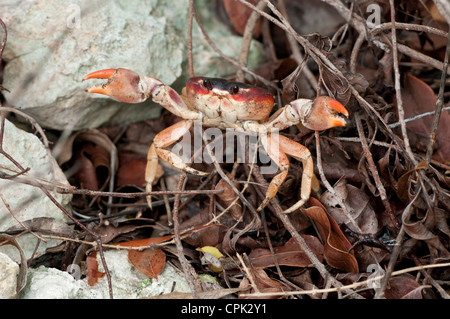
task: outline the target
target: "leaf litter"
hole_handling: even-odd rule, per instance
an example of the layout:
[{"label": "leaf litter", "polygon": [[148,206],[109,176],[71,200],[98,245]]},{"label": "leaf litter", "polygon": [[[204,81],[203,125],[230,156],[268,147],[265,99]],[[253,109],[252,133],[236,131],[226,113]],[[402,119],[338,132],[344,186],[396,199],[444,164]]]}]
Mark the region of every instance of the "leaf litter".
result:
[{"label": "leaf litter", "polygon": [[[78,220],[101,237],[104,248],[127,249],[130,263],[146,276],[156,279],[168,262],[183,272],[181,252],[197,274],[213,274],[227,291],[209,295],[204,287],[188,296],[216,298],[231,294],[235,298],[374,298],[403,299],[448,298],[450,182],[449,112],[443,110],[438,127],[433,127],[433,116],[439,99],[448,107],[450,96],[440,90],[442,68],[435,67],[444,60],[449,45],[439,32],[448,33],[448,25],[433,3],[400,1],[395,11],[397,36],[401,43],[393,48],[389,1],[383,0],[378,3],[383,8],[380,28],[367,28],[364,21],[365,4],[354,3],[340,14],[351,13],[356,17],[339,28],[303,36],[293,33],[286,21],[276,23],[260,17],[251,38],[264,44],[268,53],[264,63],[254,69],[259,85],[271,90],[279,99],[278,107],[297,97],[313,98],[317,92],[330,95],[344,104],[351,114],[347,127],[318,133],[293,127],[282,133],[309,148],[313,154],[317,184],[307,205],[288,216],[289,228],[279,216],[280,207],[287,207],[298,199],[302,168],[293,160],[287,178],[278,195],[260,215],[255,215],[247,205],[257,207],[266,193],[257,177],[259,164],[223,163],[219,167],[232,183],[222,178],[213,164],[193,163],[196,169],[213,172],[206,179],[188,176],[182,184],[178,182],[181,174],[166,163],[161,163],[153,190],[165,192],[154,196],[153,209],[149,210],[142,195],[147,151],[156,133],[180,120],[164,109],[160,118],[122,126],[101,128],[73,133],[59,145],[58,160],[77,189],[72,203]],[[96,240],[78,225],[70,229],[56,221],[36,219],[24,222],[25,229],[64,238],[69,249],[58,249],[48,254],[60,254],[66,263],[79,262],[92,286],[105,275],[98,271]],[[248,19],[253,11],[245,2],[219,1],[219,19],[240,36],[245,33]],[[303,7],[293,0],[279,1],[288,9],[281,13],[271,6],[266,11],[293,20]],[[374,268],[388,283],[381,288],[370,284]],[[16,234],[23,229],[10,229],[0,236],[20,250],[7,233]],[[74,237],[93,243],[75,255],[78,244]],[[437,131],[432,145],[433,155],[426,160],[433,128]],[[392,49],[399,50],[399,69],[393,62]],[[396,96],[395,75],[400,75],[401,92]],[[339,7],[341,2],[329,1],[331,11]],[[179,233],[174,226],[174,215],[179,219]],[[55,257],[54,266],[63,269],[63,265]],[[245,204],[235,192],[235,188],[247,200]],[[192,274],[184,274],[189,281],[196,282]],[[255,84],[254,77],[248,76],[245,81]],[[183,251],[175,244],[178,238],[182,243]],[[270,180],[274,175],[265,174],[263,179]],[[192,193],[176,193],[184,190],[196,190]],[[448,79],[443,85],[448,90]],[[404,119],[399,115],[404,108]],[[294,49],[291,38],[296,40]]]}]

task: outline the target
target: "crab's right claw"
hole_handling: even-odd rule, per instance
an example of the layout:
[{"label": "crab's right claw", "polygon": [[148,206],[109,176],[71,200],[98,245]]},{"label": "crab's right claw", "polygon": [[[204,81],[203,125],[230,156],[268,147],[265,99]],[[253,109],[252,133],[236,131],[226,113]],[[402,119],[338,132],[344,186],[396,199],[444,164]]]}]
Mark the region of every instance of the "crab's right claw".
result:
[{"label": "crab's right claw", "polygon": [[313,101],[306,99],[301,99],[295,100],[290,103],[298,112],[300,115],[303,126],[304,126],[312,130],[320,131],[341,126],[346,126],[347,122],[344,117],[349,118],[349,113],[345,107],[341,103],[334,99],[326,96],[319,96]]},{"label": "crab's right claw", "polygon": [[164,85],[159,80],[149,77],[140,75],[128,69],[119,68],[117,69],[106,69],[94,72],[87,75],[82,80],[95,79],[108,79],[107,83],[89,88],[85,92],[103,94],[111,97],[119,101],[127,103],[140,103],[149,98],[157,87]]}]

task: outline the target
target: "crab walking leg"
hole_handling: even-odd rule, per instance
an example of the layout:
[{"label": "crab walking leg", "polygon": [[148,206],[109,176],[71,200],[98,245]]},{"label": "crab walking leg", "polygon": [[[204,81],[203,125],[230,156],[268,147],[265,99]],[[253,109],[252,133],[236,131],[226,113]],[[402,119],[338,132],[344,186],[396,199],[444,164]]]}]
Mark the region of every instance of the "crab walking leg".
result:
[{"label": "crab walking leg", "polygon": [[[188,173],[200,176],[205,176],[210,173],[199,171],[188,166],[179,156],[168,150],[163,149],[178,141],[184,134],[188,132],[193,125],[194,121],[190,120],[183,120],[165,129],[156,135],[151,146],[150,146],[147,157],[147,163],[145,175],[146,188],[146,192],[151,192],[152,188],[152,184],[155,178],[158,161],[158,156],[168,162],[173,166]],[[149,194],[146,198],[149,206],[151,209],[151,197]]]},{"label": "crab walking leg", "polygon": [[283,212],[285,214],[293,212],[299,208],[309,199],[311,191],[312,183],[315,176],[313,171],[314,167],[313,160],[310,152],[308,148],[283,136],[279,135],[279,144],[281,151],[289,155],[302,162],[303,168],[301,187],[300,194],[300,200],[288,209]]},{"label": "crab walking leg", "polygon": [[[156,175],[158,164],[158,157],[154,143],[152,143],[149,149],[147,156],[147,162],[145,172],[145,184],[146,192],[151,192],[152,190],[152,185],[156,177]],[[150,209],[152,209],[151,195],[147,195],[146,198],[147,203]]]},{"label": "crab walking leg", "polygon": [[269,201],[277,194],[279,188],[284,181],[288,173],[289,165],[289,159],[280,147],[279,142],[280,135],[275,133],[276,134],[261,134],[261,141],[264,148],[271,159],[275,161],[279,168],[281,172],[272,178],[270,183],[266,192],[266,197],[256,210],[258,212],[268,205]]}]

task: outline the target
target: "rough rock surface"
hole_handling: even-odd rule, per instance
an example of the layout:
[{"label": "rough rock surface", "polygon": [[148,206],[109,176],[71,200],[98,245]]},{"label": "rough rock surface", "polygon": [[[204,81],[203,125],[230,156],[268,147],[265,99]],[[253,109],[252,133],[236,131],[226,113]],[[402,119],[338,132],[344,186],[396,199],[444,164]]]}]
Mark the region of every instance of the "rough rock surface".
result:
[{"label": "rough rock surface", "polygon": [[[113,294],[114,298],[121,299],[130,299],[149,297],[169,293],[173,290],[177,292],[190,292],[188,284],[185,278],[176,272],[172,266],[167,265],[157,279],[150,279],[138,271],[128,262],[127,251],[105,251],[105,258],[112,278]],[[29,270],[28,281],[26,286],[21,295],[21,299],[44,299],[48,298],[57,299],[105,299],[109,298],[109,290],[106,277],[100,278],[98,283],[93,286],[89,286],[85,277],[81,279],[71,275],[67,272],[41,266],[41,267]],[[103,269],[99,260],[99,270]]]},{"label": "rough rock surface", "polygon": [[19,272],[19,265],[9,258],[6,254],[0,253],[0,299],[10,299],[15,298],[16,294],[17,281],[17,277]]},{"label": "rough rock surface", "polygon": [[[46,217],[64,221],[69,220],[60,209],[37,187],[13,180],[1,178],[0,183],[0,194],[3,198],[0,202],[0,231],[4,231],[13,226],[20,226],[18,221],[24,222],[40,217]],[[44,146],[37,136],[19,129],[9,121],[5,120],[3,143],[4,150],[8,154],[23,167],[31,170],[21,177],[32,176],[65,185],[69,185],[62,171],[54,159]],[[25,234],[17,239],[27,258],[30,258],[36,247],[37,240],[32,234]],[[4,156],[0,154],[0,172],[13,176],[19,169]],[[0,246],[0,251],[5,253],[16,262],[21,262],[17,249],[10,245]],[[72,196],[59,194],[51,192],[54,198],[66,208],[70,210],[69,206]],[[35,255],[37,257],[45,252],[45,248],[55,246],[59,241],[49,240],[47,244],[41,242]],[[3,199],[10,208],[8,211]]]}]

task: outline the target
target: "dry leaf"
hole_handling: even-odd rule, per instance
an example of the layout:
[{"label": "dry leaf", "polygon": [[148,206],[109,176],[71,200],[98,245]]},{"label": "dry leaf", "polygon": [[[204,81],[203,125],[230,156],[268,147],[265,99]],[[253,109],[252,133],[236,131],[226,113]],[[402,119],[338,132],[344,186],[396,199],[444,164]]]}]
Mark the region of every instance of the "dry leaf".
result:
[{"label": "dry leaf", "polygon": [[91,190],[100,190],[108,183],[110,176],[110,155],[108,151],[102,147],[89,143],[85,143],[82,147],[75,155],[74,159],[74,163],[78,168],[78,169],[74,176],[83,188]]},{"label": "dry leaf", "polygon": [[152,247],[142,251],[130,250],[128,254],[128,258],[130,262],[135,268],[148,277],[151,278],[157,279],[158,275],[163,271],[165,265],[166,259],[166,255],[160,248]]},{"label": "dry leaf", "polygon": [[221,261],[220,259],[224,257],[224,255],[215,247],[209,246],[206,246],[198,248],[195,250],[202,252],[203,256],[201,257],[201,261],[202,265],[208,265],[211,270],[218,273],[223,271]]},{"label": "dry leaf", "polygon": [[[91,129],[78,132],[68,138],[62,146],[56,157],[57,161],[60,166],[68,162],[72,158],[73,154],[73,145],[75,141],[81,141],[90,142],[101,147],[105,149],[110,153],[114,151],[117,155],[117,151],[115,146],[112,142],[107,135],[98,130],[94,129]],[[117,169],[118,163],[118,159],[116,156],[116,166],[112,169]]]},{"label": "dry leaf", "polygon": [[[252,269],[252,275],[259,292],[264,293],[268,293],[275,292],[277,293],[285,291],[288,291],[292,290],[281,282],[270,278],[267,274],[263,269]],[[249,281],[246,276],[240,283],[239,287],[241,291],[239,294],[239,299],[244,299],[257,298],[259,297],[243,297],[242,294],[248,294],[256,292]],[[265,296],[260,299],[270,299],[279,298],[279,296]]]},{"label": "dry leaf", "polygon": [[98,271],[98,263],[96,255],[96,251],[93,251],[87,256],[86,261],[88,273],[88,283],[90,286],[94,286],[98,281],[98,279],[103,277],[106,273]]},{"label": "dry leaf", "polygon": [[[95,129],[91,129],[78,132],[68,138],[58,151],[56,151],[56,157],[57,161],[60,166],[72,160],[72,165],[76,165],[76,176],[85,189],[96,190],[102,189],[109,181],[112,172],[117,170],[119,162],[117,148],[107,135],[100,131]],[[114,157],[113,163],[111,163],[111,153]],[[76,145],[81,145],[81,148],[77,150]]]},{"label": "dry leaf", "polygon": [[359,227],[363,234],[374,234],[378,232],[378,222],[376,214],[370,203],[371,198],[363,191],[347,183],[345,178],[341,178],[334,186],[335,194],[327,191],[321,196],[320,200],[327,208],[327,210],[339,225],[343,223],[353,231],[358,232],[358,231],[354,226],[348,215],[344,213],[343,209],[339,205],[341,201],[350,209],[349,215]]},{"label": "dry leaf", "polygon": [[[238,34],[243,35],[247,22],[253,10],[247,6],[234,0],[223,0],[225,10],[235,30]],[[254,37],[258,37],[260,33],[260,21],[258,21],[253,33]],[[258,0],[249,0],[248,2],[254,5],[258,4]]]},{"label": "dry leaf", "polygon": [[404,275],[392,278],[391,278],[387,287],[385,291],[385,297],[388,299],[422,299],[421,291],[423,288],[416,282],[412,276],[408,275]]},{"label": "dry leaf", "polygon": [[[431,88],[423,81],[407,73],[403,80],[403,87],[401,91],[404,109],[406,119],[417,115],[435,110],[437,97]],[[438,161],[444,163],[450,160],[450,116],[449,112],[442,112],[439,123],[436,137],[436,141],[438,145],[438,149],[434,151],[433,158]],[[422,143],[424,148],[428,143],[434,115],[432,115],[408,122],[406,125],[409,130],[419,136],[423,142]]]},{"label": "dry leaf", "polygon": [[348,252],[352,246],[340,229],[336,222],[319,201],[311,197],[308,205],[316,205],[302,210],[300,211],[313,220],[324,243],[324,257],[328,264],[333,267],[342,271],[349,272],[358,272],[358,264],[353,254]]},{"label": "dry leaf", "polygon": [[[273,248],[274,254],[273,255],[269,249],[261,248],[253,249],[249,255],[250,260],[253,266],[257,268],[275,267],[275,260],[279,265],[295,267],[308,267],[312,265],[311,262],[299,245],[295,239],[291,238],[285,245],[276,247]],[[309,235],[302,235],[308,246],[322,263],[324,247],[316,237]]]}]

